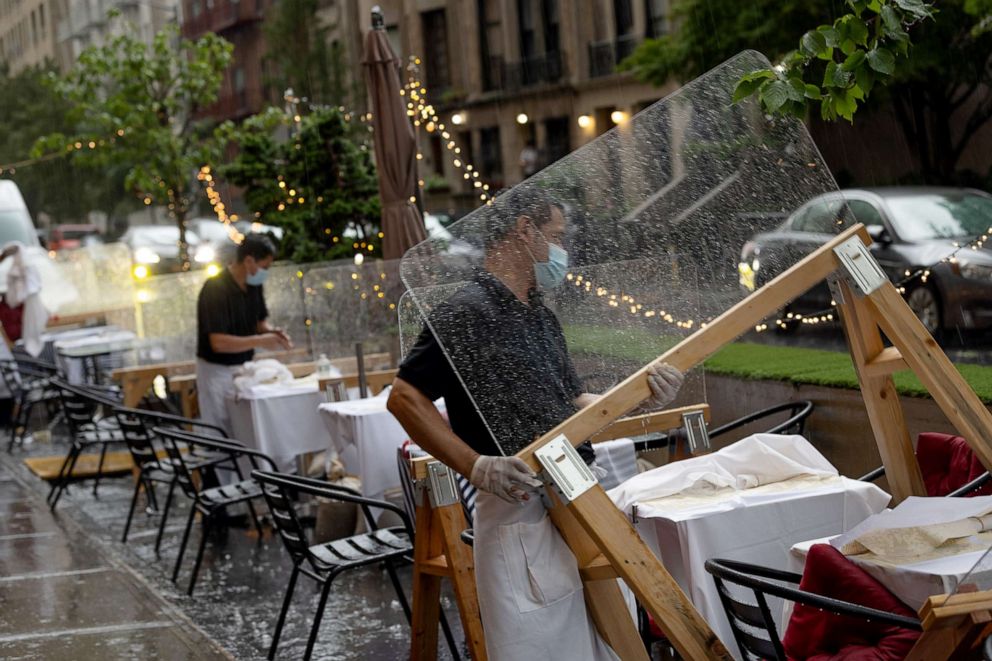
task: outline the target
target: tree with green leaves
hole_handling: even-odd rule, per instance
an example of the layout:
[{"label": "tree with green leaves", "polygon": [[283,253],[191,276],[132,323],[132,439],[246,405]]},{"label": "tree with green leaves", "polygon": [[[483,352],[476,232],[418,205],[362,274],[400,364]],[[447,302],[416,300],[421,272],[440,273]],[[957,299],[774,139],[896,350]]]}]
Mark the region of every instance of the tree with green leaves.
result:
[{"label": "tree with green leaves", "polygon": [[296,94],[313,103],[350,106],[342,48],[339,43],[329,41],[331,26],[324,24],[318,11],[321,3],[317,0],[280,0],[267,15],[263,29],[269,46],[265,58],[274,65],[274,71],[265,81],[281,95],[288,87]]},{"label": "tree with green leaves", "polygon": [[46,81],[58,71],[53,63],[48,63],[26,68],[13,75],[6,64],[0,64],[0,115],[11,129],[0,133],[0,165],[22,164],[12,170],[6,168],[0,175],[16,181],[34,217],[44,213],[55,223],[80,220],[88,210],[98,209],[112,215],[121,196],[120,189],[114,191],[110,180],[121,186],[121,177],[98,172],[92,169],[71,167],[61,153],[41,160],[31,158],[31,150],[37,138],[55,131],[68,129],[70,104],[56,93]]},{"label": "tree with green leaves", "polygon": [[369,146],[363,136],[367,134],[366,126],[353,121],[349,115],[334,107],[319,106],[297,119],[274,107],[246,120],[239,127],[227,122],[217,129],[221,141],[237,144],[240,149],[233,161],[220,167],[218,172],[227,181],[244,189],[244,200],[257,221],[283,228],[285,233],[282,243],[284,255],[298,262],[313,262],[351,255],[357,250],[373,256],[380,249],[378,184]]},{"label": "tree with green leaves", "polygon": [[[754,11],[732,13],[730,0],[679,0],[674,9],[682,24],[694,27],[645,43],[621,66],[658,85],[673,77],[684,80],[710,68],[742,49],[757,48],[779,63],[776,67],[744,76],[735,93],[737,100],[756,93],[767,111],[805,116],[808,106],[818,107],[822,119],[851,118],[874,91],[887,84],[882,100],[889,102],[901,129],[919,159],[921,177],[928,183],[953,182],[957,163],[972,138],[992,120],[992,98],[987,91],[992,81],[992,30],[987,29],[990,0],[946,0],[936,9],[920,0],[845,0],[843,12],[831,22],[809,29],[831,15],[835,3],[819,0],[803,3],[760,1]],[[809,12],[810,19],[798,19],[797,11]]]},{"label": "tree with green leaves", "polygon": [[74,163],[101,168],[125,167],[124,187],[148,204],[166,206],[180,230],[180,253],[184,264],[189,265],[185,221],[201,193],[193,177],[201,166],[218,161],[221,153],[208,122],[197,120],[197,112],[215,102],[234,47],[222,38],[211,33],[195,41],[179,38],[176,26],[167,26],[147,45],[131,31],[112,38],[103,45],[86,48],[70,73],[52,79],[55,91],[71,104],[69,115],[71,131],[53,133],[39,139],[32,150],[35,156],[56,152],[66,152]]}]

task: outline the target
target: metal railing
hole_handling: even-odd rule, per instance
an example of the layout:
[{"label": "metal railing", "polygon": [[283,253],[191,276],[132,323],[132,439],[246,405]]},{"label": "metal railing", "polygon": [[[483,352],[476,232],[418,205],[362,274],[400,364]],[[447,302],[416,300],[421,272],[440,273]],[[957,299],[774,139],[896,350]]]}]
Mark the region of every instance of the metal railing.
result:
[{"label": "metal railing", "polygon": [[634,35],[625,35],[611,41],[591,42],[589,46],[589,77],[594,78],[611,75],[616,72],[617,65],[632,53],[639,43],[639,38]]}]

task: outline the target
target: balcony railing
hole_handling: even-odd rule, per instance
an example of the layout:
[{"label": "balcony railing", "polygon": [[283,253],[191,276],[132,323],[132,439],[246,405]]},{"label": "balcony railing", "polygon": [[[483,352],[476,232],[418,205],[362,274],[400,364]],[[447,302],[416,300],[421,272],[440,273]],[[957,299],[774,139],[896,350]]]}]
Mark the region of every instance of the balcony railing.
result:
[{"label": "balcony railing", "polygon": [[589,74],[591,78],[607,76],[616,72],[617,65],[634,51],[639,41],[635,35],[624,35],[612,41],[593,42],[589,44],[589,63],[590,67]]},{"label": "balcony railing", "polygon": [[189,15],[184,17],[182,29],[183,35],[190,39],[208,32],[221,32],[240,24],[263,20],[264,14],[264,6],[265,0],[216,0],[212,8],[205,8],[196,16]]},{"label": "balcony railing", "polygon": [[524,59],[518,62],[506,63],[502,57],[497,56],[489,58],[484,76],[485,89],[489,91],[498,90],[509,92],[517,91],[523,88],[543,84],[554,83],[560,81],[564,75],[563,63],[560,52],[550,52]]}]

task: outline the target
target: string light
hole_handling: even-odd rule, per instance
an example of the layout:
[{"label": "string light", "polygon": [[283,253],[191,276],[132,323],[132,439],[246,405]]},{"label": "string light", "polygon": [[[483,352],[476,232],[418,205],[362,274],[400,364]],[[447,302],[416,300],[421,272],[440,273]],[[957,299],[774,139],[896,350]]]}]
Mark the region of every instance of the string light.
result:
[{"label": "string light", "polygon": [[[422,126],[430,133],[439,133],[445,148],[452,156],[452,164],[458,171],[462,171],[464,181],[479,177],[478,172],[474,172],[471,164],[466,163],[460,147],[452,137],[445,124],[437,114],[433,106],[427,102],[427,91],[419,79],[419,70],[420,58],[411,55],[407,68],[408,78],[399,95],[407,99],[407,114],[412,118],[415,126]],[[461,125],[466,121],[464,112],[456,112],[451,117],[452,124]],[[491,198],[487,184],[479,194],[480,202],[491,203]],[[421,179],[418,184],[422,189],[425,183]],[[422,159],[422,154],[418,152],[417,156],[418,160]],[[521,113],[520,117],[526,118],[525,114]],[[476,190],[481,187],[473,185]]]}]

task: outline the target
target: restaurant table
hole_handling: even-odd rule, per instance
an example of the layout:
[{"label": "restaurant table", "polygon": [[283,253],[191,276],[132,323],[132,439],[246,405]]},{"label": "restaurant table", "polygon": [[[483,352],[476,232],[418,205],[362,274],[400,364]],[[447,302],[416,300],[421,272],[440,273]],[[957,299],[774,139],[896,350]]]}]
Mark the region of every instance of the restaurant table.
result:
[{"label": "restaurant table", "polygon": [[[41,360],[51,363],[56,363],[56,354],[54,344],[57,341],[75,340],[96,335],[100,335],[119,330],[116,325],[101,325],[88,327],[63,330],[56,330],[43,332],[40,338],[43,344],[42,353],[37,357]],[[20,348],[24,346],[23,339],[17,341],[16,346]]]},{"label": "restaurant table", "polygon": [[[881,559],[870,553],[846,556],[887,588],[898,598],[913,610],[918,611],[929,596],[954,593],[963,580],[977,585],[980,590],[992,588],[992,559],[984,556],[992,546],[992,532],[984,532],[969,538],[965,538],[945,543],[933,554],[918,561],[896,564]],[[796,543],[790,550],[790,571],[802,573],[806,556],[811,546],[818,543],[829,543],[833,536]]]},{"label": "restaurant table", "polygon": [[[738,650],[712,578],[704,568],[705,561],[712,558],[732,559],[782,569],[788,569],[790,548],[803,539],[844,532],[872,514],[882,511],[890,497],[875,485],[842,477],[798,477],[749,489],[705,495],[675,495],[650,501],[650,508],[637,507],[635,527],[715,632],[736,657]],[[780,607],[772,606],[772,612],[782,612]]]},{"label": "restaurant table", "polygon": [[134,348],[136,336],[131,330],[108,329],[103,332],[73,337],[54,339],[53,344],[57,362],[69,383],[102,382],[101,373],[123,365],[124,359],[123,355]]},{"label": "restaurant table", "polygon": [[[337,451],[348,472],[357,475],[361,481],[363,494],[368,497],[381,499],[386,492],[400,487],[396,458],[396,451],[409,436],[400,424],[386,408],[389,389],[374,397],[347,401],[320,404],[319,409],[321,418],[333,448]],[[444,402],[440,399],[437,403],[439,410],[444,411]]]},{"label": "restaurant table", "polygon": [[280,471],[297,472],[296,460],[301,454],[325,451],[331,446],[318,412],[318,405],[325,401],[325,395],[319,391],[315,379],[309,379],[301,383],[255,386],[247,393],[228,398],[226,403],[231,422],[231,431],[234,438],[270,456],[276,463]]}]

